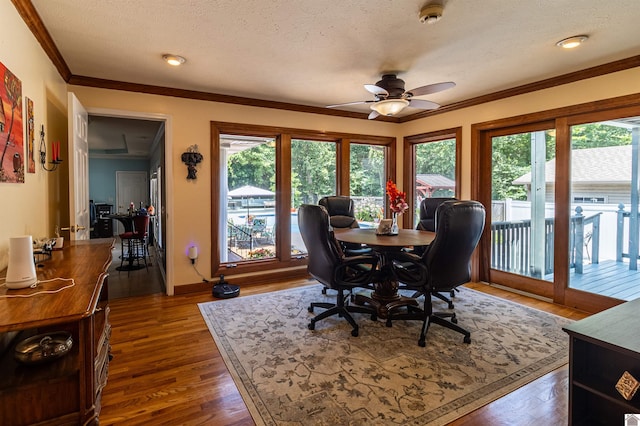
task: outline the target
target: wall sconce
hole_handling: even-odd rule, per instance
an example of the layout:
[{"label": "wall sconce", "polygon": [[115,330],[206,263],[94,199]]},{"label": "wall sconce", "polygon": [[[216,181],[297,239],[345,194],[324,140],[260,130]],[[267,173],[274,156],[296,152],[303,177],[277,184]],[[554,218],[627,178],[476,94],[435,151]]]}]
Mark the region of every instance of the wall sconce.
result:
[{"label": "wall sconce", "polygon": [[46,157],[46,145],[45,138],[44,125],[41,125],[40,140],[39,150],[40,158],[40,163],[44,171],[51,172],[57,170],[59,164],[62,163],[62,159],[60,157],[60,141],[52,142],[52,161],[48,163],[52,165],[49,169],[47,166]]},{"label": "wall sconce", "polygon": [[203,158],[202,154],[198,152],[198,145],[193,145],[188,148],[187,152],[182,153],[181,160],[187,165],[188,171],[187,179],[197,179],[196,173],[197,175],[196,165],[201,162]]}]

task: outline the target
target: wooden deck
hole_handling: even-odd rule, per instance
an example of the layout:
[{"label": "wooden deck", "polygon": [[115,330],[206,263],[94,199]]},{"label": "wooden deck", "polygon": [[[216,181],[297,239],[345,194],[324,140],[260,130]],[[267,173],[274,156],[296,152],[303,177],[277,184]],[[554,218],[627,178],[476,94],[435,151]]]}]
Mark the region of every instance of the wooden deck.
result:
[{"label": "wooden deck", "polygon": [[602,261],[598,264],[584,264],[582,274],[575,274],[574,269],[571,269],[570,278],[570,288],[582,290],[627,301],[635,299],[640,297],[640,270],[629,270],[629,262],[617,262],[613,260]]}]

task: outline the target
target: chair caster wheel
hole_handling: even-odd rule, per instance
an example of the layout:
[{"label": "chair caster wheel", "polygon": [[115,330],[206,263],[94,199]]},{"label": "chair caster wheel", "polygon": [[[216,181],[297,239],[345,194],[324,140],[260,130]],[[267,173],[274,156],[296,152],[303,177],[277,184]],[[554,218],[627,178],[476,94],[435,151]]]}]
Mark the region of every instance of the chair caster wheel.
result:
[{"label": "chair caster wheel", "polygon": [[454,309],[454,304],[450,302],[448,304],[448,309]]},{"label": "chair caster wheel", "polygon": [[451,322],[455,324],[459,323],[458,322],[456,318],[454,317],[455,318],[451,318]]},{"label": "chair caster wheel", "polygon": [[418,345],[421,347],[425,347],[426,345],[426,341],[424,339],[420,339],[418,342]]},{"label": "chair caster wheel", "polygon": [[312,306],[309,306],[308,308],[308,312],[313,313],[313,309],[314,310]]},{"label": "chair caster wheel", "polygon": [[315,328],[315,324],[314,322],[310,322],[308,325],[308,329],[310,330],[314,330]]},{"label": "chair caster wheel", "polygon": [[386,324],[386,327],[390,327],[388,328],[392,327],[392,323],[391,318],[387,318],[385,326]]},{"label": "chair caster wheel", "polygon": [[327,294],[327,289],[325,288],[324,287],[321,291],[322,294],[325,295]]},{"label": "chair caster wheel", "polygon": [[358,337],[359,333],[359,330],[358,329],[354,329],[351,331],[351,335],[354,337]]},{"label": "chair caster wheel", "polygon": [[465,336],[463,340],[464,343],[470,344],[471,342],[470,336]]}]

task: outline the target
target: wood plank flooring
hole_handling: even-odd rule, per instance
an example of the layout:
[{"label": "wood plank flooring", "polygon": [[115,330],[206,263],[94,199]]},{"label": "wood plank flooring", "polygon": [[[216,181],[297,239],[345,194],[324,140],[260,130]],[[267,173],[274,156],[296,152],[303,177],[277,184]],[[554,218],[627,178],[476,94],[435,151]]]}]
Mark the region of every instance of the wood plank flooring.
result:
[{"label": "wood plank flooring", "polygon": [[[108,381],[102,396],[101,425],[254,425],[253,421],[198,310],[197,303],[214,300],[209,292],[169,297],[159,294],[119,299],[110,301],[112,332],[111,340],[113,359],[110,365]],[[567,424],[567,367],[563,367],[456,421],[452,425],[494,425]],[[575,320],[585,318],[585,313],[481,284],[467,284],[472,288]],[[285,283],[242,287],[242,296],[306,285],[314,281],[298,280]]]}]

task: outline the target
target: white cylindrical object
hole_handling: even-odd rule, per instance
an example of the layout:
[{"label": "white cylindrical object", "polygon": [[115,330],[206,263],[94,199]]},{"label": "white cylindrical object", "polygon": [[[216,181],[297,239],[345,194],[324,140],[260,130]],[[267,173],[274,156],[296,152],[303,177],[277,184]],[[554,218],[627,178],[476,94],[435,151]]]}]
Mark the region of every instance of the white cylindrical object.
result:
[{"label": "white cylindrical object", "polygon": [[33,253],[33,243],[32,236],[23,236],[21,237],[11,237],[9,243],[9,260],[5,284],[8,289],[17,289],[29,287],[37,283],[37,278]]},{"label": "white cylindrical object", "polygon": [[192,246],[189,248],[188,255],[189,259],[193,260],[197,259],[198,255],[198,251],[197,246]]}]

